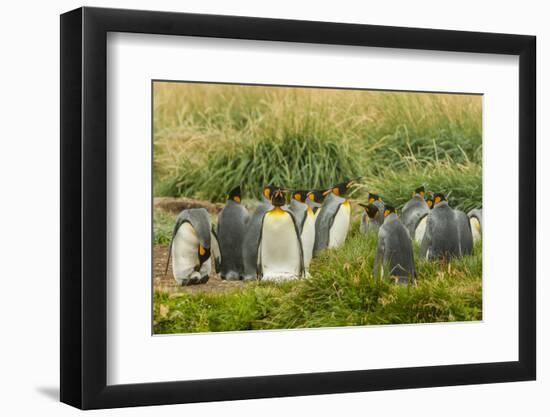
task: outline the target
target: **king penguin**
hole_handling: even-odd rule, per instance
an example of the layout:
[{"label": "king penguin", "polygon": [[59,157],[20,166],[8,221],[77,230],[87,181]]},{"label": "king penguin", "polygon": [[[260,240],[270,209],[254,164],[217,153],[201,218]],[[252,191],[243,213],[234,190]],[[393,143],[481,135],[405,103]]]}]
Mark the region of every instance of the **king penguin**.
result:
[{"label": "king penguin", "polygon": [[380,227],[376,253],[374,264],[374,274],[378,276],[383,276],[387,273],[388,276],[396,278],[397,282],[407,284],[410,279],[414,279],[416,274],[412,244],[407,230],[398,217],[393,206],[386,205],[384,213],[385,221]]},{"label": "king penguin", "polygon": [[308,201],[308,205],[312,208],[314,215],[314,219],[316,220],[321,211],[322,205],[325,199],[326,191],[328,190],[312,190],[307,194]]},{"label": "king penguin", "polygon": [[241,188],[238,186],[229,192],[226,204],[218,216],[218,223],[217,234],[221,255],[220,275],[222,279],[231,280],[239,280],[243,275],[243,268],[242,247],[248,215],[247,209],[241,205]]},{"label": "king penguin", "polygon": [[364,234],[375,233],[377,234],[381,225],[384,222],[380,220],[380,213],[378,208],[374,203],[365,204],[359,203],[360,206],[364,208],[361,219],[360,232]]},{"label": "king penguin", "polygon": [[348,180],[348,181],[338,184],[325,192],[326,196],[325,200],[321,208],[321,211],[316,220],[315,226],[316,230],[313,254],[317,254],[321,250],[327,248],[336,248],[341,246],[345,241],[349,229],[351,217],[351,206],[349,200],[345,198],[346,193],[355,180]]},{"label": "king penguin", "polygon": [[165,273],[167,273],[170,258],[172,261],[172,270],[174,278],[179,285],[186,285],[204,283],[208,281],[211,271],[211,245],[212,239],[210,227],[210,220],[207,210],[203,208],[193,208],[184,210],[178,215],[173,230],[169,250]]},{"label": "king penguin", "polygon": [[414,236],[410,236],[420,245],[421,245],[426,229],[427,221],[430,211],[433,207],[433,196],[427,197],[426,203],[428,207],[428,212],[423,215],[423,216],[418,218],[417,223],[414,228],[415,232],[414,231]]},{"label": "king penguin", "polygon": [[401,220],[403,224],[407,229],[412,240],[415,238],[416,227],[419,225],[420,219],[427,215],[430,210],[428,205],[425,201],[425,190],[423,186],[418,188],[413,192],[413,196],[404,206],[401,213]]},{"label": "king penguin", "polygon": [[293,214],[295,218],[301,234],[305,222],[308,209],[306,202],[308,191],[304,190],[296,190],[291,192],[291,201],[288,208]]},{"label": "king penguin", "polygon": [[371,193],[369,193],[368,196],[368,202],[369,204],[373,204],[377,207],[378,211],[375,216],[377,221],[380,225],[384,222],[384,212],[385,207],[384,203],[382,199],[379,195]]},{"label": "king penguin", "polygon": [[271,204],[273,208],[266,212],[263,217],[258,253],[258,275],[264,280],[279,281],[295,279],[301,277],[304,272],[304,261],[302,244],[300,236],[299,229],[294,216],[285,206],[286,200],[285,193],[279,189],[273,192]]},{"label": "king penguin", "polygon": [[461,247],[456,212],[450,206],[442,193],[438,193],[434,195],[433,208],[427,218],[426,225],[426,229],[422,241],[420,251],[422,257],[430,260],[456,256],[460,256],[461,252]]},{"label": "king penguin", "polygon": [[261,232],[263,218],[266,212],[267,212],[273,208],[271,203],[272,193],[279,188],[271,184],[263,187],[262,200],[250,217],[246,225],[246,230],[244,236],[242,251],[244,272],[243,275],[243,280],[247,281],[257,279],[258,250]]},{"label": "king penguin", "polygon": [[482,234],[482,209],[472,209],[468,214],[468,216],[472,232],[472,235],[474,243],[481,240]]},{"label": "king penguin", "polygon": [[[306,276],[308,275],[309,267],[313,254],[313,250],[315,239],[315,225],[316,217],[314,211],[314,209],[318,203],[314,202],[316,198],[310,198],[310,197],[314,191],[306,191],[302,190],[293,194],[294,199],[299,199],[301,201],[305,201],[306,208],[300,232],[300,236],[302,243],[304,261],[304,265]],[[292,208],[292,202],[290,206]]]}]

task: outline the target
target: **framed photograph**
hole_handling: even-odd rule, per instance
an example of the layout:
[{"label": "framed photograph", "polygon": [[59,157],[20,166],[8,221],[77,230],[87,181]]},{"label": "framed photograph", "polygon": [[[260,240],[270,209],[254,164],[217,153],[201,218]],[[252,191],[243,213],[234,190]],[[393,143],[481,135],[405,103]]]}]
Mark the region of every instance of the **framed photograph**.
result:
[{"label": "framed photograph", "polygon": [[61,15],[61,401],[83,409],[181,403],[532,380],[536,377],[535,36],[224,16],[93,8],[85,7]]}]

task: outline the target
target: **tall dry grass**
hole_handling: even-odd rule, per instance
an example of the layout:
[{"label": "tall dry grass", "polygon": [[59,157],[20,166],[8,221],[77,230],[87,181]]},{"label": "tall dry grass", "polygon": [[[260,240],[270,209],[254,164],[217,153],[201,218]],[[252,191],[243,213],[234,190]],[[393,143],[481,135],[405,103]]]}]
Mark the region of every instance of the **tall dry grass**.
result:
[{"label": "tall dry grass", "polygon": [[401,202],[400,194],[407,198],[415,184],[424,183],[435,190],[442,190],[455,196],[457,203],[465,207],[479,206],[481,202],[481,156],[482,100],[480,96],[420,93],[201,84],[156,82],[154,86],[154,183],[156,195],[180,195],[221,201],[228,189],[240,183],[249,197],[258,195],[262,185],[272,182],[288,187],[326,187],[347,177],[364,176],[364,185],[358,192],[374,189],[389,199]]}]

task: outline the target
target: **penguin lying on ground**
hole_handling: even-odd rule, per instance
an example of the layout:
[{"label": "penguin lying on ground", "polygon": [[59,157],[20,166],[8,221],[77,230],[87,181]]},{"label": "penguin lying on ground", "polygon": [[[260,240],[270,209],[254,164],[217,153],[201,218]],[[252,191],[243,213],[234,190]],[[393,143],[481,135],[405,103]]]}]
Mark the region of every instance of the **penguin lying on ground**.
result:
[{"label": "penguin lying on ground", "polygon": [[408,283],[410,279],[414,279],[416,274],[412,244],[407,230],[398,217],[393,207],[386,205],[384,214],[385,218],[384,223],[380,226],[377,247],[374,264],[374,274],[381,277],[387,275],[392,277],[396,277],[399,283]]},{"label": "penguin lying on ground", "polygon": [[413,196],[405,205],[401,213],[401,220],[403,224],[407,229],[411,238],[414,240],[416,228],[419,224],[420,219],[428,214],[430,209],[424,199],[425,191],[424,186],[418,188],[414,191]]},{"label": "penguin lying on ground", "polygon": [[482,234],[482,209],[472,209],[468,214],[468,216],[472,232],[473,239],[474,243],[481,240]]},{"label": "penguin lying on ground", "polygon": [[229,192],[226,204],[219,214],[218,221],[217,235],[222,256],[221,258],[220,275],[222,279],[233,280],[237,280],[241,278],[243,274],[243,269],[242,246],[245,232],[245,228],[248,217],[248,212],[241,204],[241,190],[239,185]]},{"label": "penguin lying on ground", "polygon": [[379,219],[384,216],[379,216],[380,212],[378,208],[375,204],[371,203],[367,204],[367,205],[359,203],[360,206],[364,208],[361,219],[360,232],[364,234],[374,233],[378,234],[379,228],[383,222]]},{"label": "penguin lying on ground", "polygon": [[266,212],[272,209],[271,198],[274,191],[278,188],[272,185],[269,185],[264,187],[262,195],[262,202],[257,207],[247,222],[244,237],[242,249],[243,263],[244,270],[243,275],[243,280],[250,280],[257,279],[258,250],[261,232],[263,218]]},{"label": "penguin lying on ground", "polygon": [[207,210],[203,208],[194,208],[183,210],[177,217],[171,239],[165,273],[166,275],[170,261],[172,259],[172,270],[174,278],[180,285],[185,285],[203,283],[208,281],[211,270],[211,245],[214,241],[210,228],[210,220]]},{"label": "penguin lying on ground", "polygon": [[421,256],[429,260],[452,257],[461,255],[461,247],[456,211],[450,207],[443,194],[438,193],[434,195],[434,206],[427,218],[426,229],[422,241],[420,250]]},{"label": "penguin lying on ground", "polygon": [[273,192],[271,203],[273,207],[265,213],[262,220],[262,225],[258,253],[258,276],[265,280],[279,281],[300,278],[304,272],[304,261],[302,243],[300,236],[299,229],[294,216],[288,209],[284,208],[286,202],[285,193],[280,189]]},{"label": "penguin lying on ground", "polygon": [[349,200],[344,198],[349,188],[354,183],[353,179],[348,181],[338,184],[325,192],[326,196],[325,200],[322,206],[321,211],[316,220],[315,226],[316,230],[313,254],[317,254],[321,250],[327,248],[336,248],[341,246],[346,239],[350,224],[351,216],[351,206]]}]

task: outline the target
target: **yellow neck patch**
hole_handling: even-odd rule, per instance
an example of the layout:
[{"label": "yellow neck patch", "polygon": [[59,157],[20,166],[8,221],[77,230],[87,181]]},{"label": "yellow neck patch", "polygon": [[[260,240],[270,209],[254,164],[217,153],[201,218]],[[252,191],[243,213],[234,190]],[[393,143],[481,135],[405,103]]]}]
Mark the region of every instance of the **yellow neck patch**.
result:
[{"label": "yellow neck patch", "polygon": [[269,213],[273,215],[285,215],[287,214],[285,210],[284,210],[280,207],[274,207]]}]

